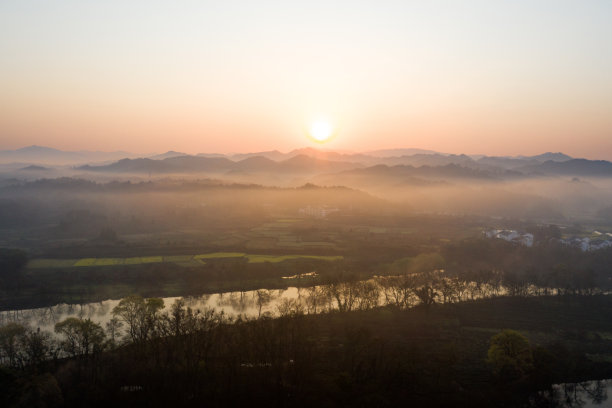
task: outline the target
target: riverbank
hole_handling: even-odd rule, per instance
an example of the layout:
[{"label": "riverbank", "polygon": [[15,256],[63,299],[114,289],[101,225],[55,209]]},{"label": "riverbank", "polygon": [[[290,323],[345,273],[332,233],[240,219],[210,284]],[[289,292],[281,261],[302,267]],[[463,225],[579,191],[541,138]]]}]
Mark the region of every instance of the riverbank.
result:
[{"label": "riverbank", "polygon": [[[10,373],[4,389],[36,390],[39,383],[55,384],[66,406],[103,405],[126,406],[228,406],[263,400],[274,406],[395,406],[399,405],[477,407],[500,406],[525,406],[530,395],[553,384],[612,377],[612,329],[609,318],[612,314],[612,295],[582,296],[504,297],[401,310],[390,306],[358,311],[305,315],[294,311],[276,319],[264,318],[227,324],[206,318],[206,325],[181,334],[173,333],[136,343],[130,342],[113,350],[72,359],[49,361],[38,368],[36,374],[27,371]],[[487,352],[492,337],[503,329],[514,329],[527,339],[533,359],[522,374],[509,378],[499,377],[487,362]]]}]

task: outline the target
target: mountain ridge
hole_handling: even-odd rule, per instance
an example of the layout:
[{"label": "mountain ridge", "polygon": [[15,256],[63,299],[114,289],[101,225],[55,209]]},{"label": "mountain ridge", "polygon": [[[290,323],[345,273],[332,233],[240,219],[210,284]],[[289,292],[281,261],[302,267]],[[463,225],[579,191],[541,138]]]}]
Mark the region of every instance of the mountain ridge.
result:
[{"label": "mountain ridge", "polygon": [[[297,174],[316,174],[331,173],[366,168],[377,165],[446,168],[445,172],[454,169],[457,174],[487,174],[493,178],[555,176],[612,177],[612,163],[605,160],[577,159],[560,152],[548,152],[532,156],[470,156],[465,154],[423,153],[424,149],[388,149],[369,152],[380,156],[375,156],[364,153],[339,152],[308,147],[295,149],[286,153],[275,150],[260,152],[228,155],[203,153],[192,155],[170,150],[164,153],[142,157],[124,157],[114,160],[102,160],[117,156],[124,156],[130,153],[120,152],[91,152],[87,151],[69,152],[47,147],[33,145],[11,151],[0,151],[0,161],[10,157],[15,162],[35,166],[46,165],[53,161],[70,160],[76,163],[74,169],[81,171],[119,173],[151,173],[160,174],[183,173],[228,173],[237,174],[260,173]],[[385,154],[397,154],[417,151],[413,155],[396,155],[381,157]],[[449,173],[448,177],[457,176]]]}]

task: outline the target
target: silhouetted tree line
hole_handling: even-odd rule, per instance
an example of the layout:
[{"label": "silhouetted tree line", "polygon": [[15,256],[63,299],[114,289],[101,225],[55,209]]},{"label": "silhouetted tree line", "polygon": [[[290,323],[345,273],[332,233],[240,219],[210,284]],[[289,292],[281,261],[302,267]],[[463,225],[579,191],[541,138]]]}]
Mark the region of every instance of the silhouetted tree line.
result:
[{"label": "silhouetted tree line", "polygon": [[448,245],[440,252],[444,257],[446,271],[464,280],[479,280],[474,278],[494,272],[501,276],[502,282],[510,295],[548,294],[552,292],[560,294],[591,294],[603,290],[609,290],[612,286],[612,247],[591,252],[584,252],[577,248],[565,246],[553,240],[534,247],[524,247],[500,240],[479,239],[465,241]]},{"label": "silhouetted tree line", "polygon": [[[0,328],[0,358],[4,368],[0,370],[0,402],[5,406],[174,406],[211,406],[262,403],[272,406],[396,406],[408,403],[419,406],[490,406],[492,398],[511,398],[512,393],[547,386],[561,374],[566,375],[576,369],[562,366],[557,359],[577,360],[566,350],[533,346],[519,332],[505,331],[492,337],[487,355],[485,348],[477,357],[481,366],[488,363],[485,371],[465,379],[467,344],[455,343],[437,319],[424,308],[416,309],[389,333],[370,331],[368,320],[386,316],[373,312],[334,313],[309,316],[299,302],[288,301],[278,305],[279,317],[231,318],[211,310],[193,310],[181,298],[165,309],[161,299],[133,295],[123,299],[113,311],[113,317],[104,327],[88,319],[69,318],[55,324],[56,336],[11,323]],[[368,296],[356,295],[354,291],[368,294],[374,283],[353,286],[341,284],[330,290],[331,296],[339,296],[343,310],[367,309]],[[260,293],[263,302],[268,294]],[[456,381],[463,378],[461,387]]]}]

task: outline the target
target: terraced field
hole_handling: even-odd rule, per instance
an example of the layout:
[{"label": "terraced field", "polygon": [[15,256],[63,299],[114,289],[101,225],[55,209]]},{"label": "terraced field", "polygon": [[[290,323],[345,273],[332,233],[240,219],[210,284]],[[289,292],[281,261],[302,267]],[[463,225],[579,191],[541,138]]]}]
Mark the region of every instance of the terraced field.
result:
[{"label": "terraced field", "polygon": [[343,259],[342,256],[296,255],[278,255],[250,254],[234,252],[217,252],[213,253],[190,255],[155,256],[120,258],[93,258],[71,259],[33,259],[27,265],[29,269],[51,269],[77,267],[88,267],[132,265],[159,263],[174,263],[183,266],[198,266],[206,263],[206,260],[218,259],[241,258],[246,258],[248,263],[277,263],[289,260],[304,259],[308,259],[332,262]]}]

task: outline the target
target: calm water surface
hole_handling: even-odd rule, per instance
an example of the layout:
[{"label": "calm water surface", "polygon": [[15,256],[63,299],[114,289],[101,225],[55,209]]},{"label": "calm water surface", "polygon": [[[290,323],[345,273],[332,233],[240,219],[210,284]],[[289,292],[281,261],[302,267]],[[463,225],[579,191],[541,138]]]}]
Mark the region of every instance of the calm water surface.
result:
[{"label": "calm water surface", "polygon": [[612,407],[612,402],[609,398],[612,393],[612,379],[604,379],[606,380],[586,381],[588,382],[557,384],[552,386],[550,390],[541,391],[531,398],[530,406],[534,407],[543,406],[565,408],[569,408]]},{"label": "calm water surface", "polygon": [[[101,302],[89,303],[80,305],[76,304],[59,304],[54,306],[41,308],[6,311],[0,312],[0,326],[9,322],[15,322],[52,332],[56,323],[70,317],[88,318],[97,323],[104,325],[112,318],[112,310],[121,300],[106,300]],[[234,317],[241,315],[251,317],[257,317],[259,313],[256,291],[246,291],[244,292],[230,292],[204,295],[196,297],[183,297],[186,306],[196,310],[214,309],[219,312],[223,311],[227,316]],[[304,291],[304,288],[290,287],[289,288],[269,291],[272,295],[271,301],[261,308],[261,313],[276,313],[278,305],[285,299],[300,299]],[[174,302],[182,297],[165,297],[164,299],[165,310],[169,309]]]}]

